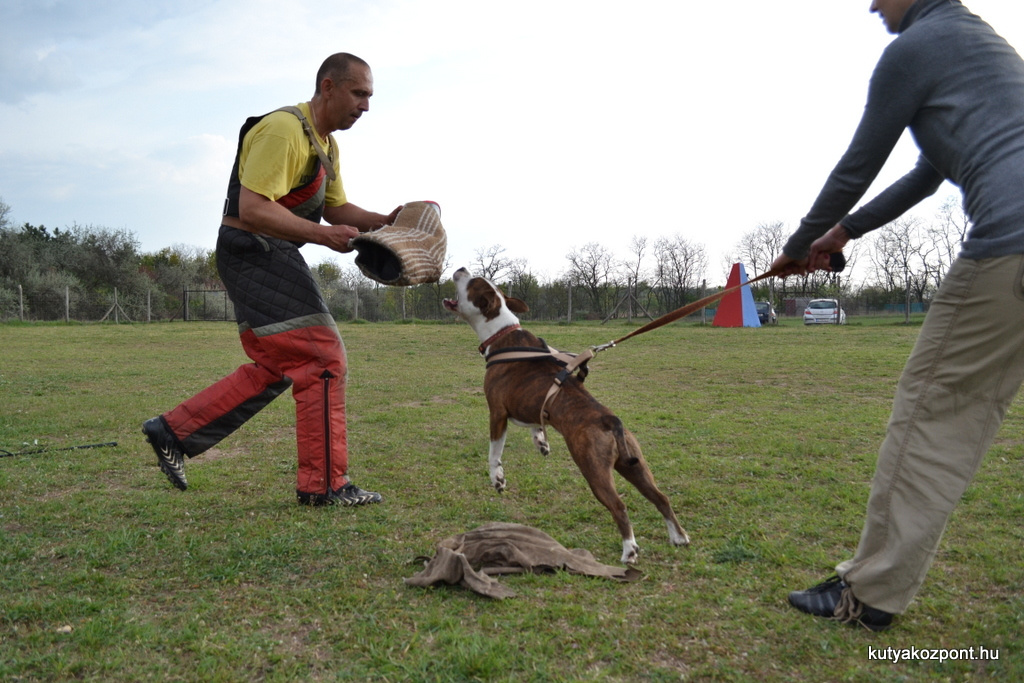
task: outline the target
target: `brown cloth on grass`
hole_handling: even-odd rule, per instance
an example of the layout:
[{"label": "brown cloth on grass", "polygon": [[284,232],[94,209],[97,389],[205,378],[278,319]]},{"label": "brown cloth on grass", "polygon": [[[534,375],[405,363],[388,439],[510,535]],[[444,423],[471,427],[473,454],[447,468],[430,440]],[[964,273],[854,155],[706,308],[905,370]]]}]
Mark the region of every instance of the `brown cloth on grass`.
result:
[{"label": "brown cloth on grass", "polygon": [[563,570],[576,574],[601,577],[625,582],[637,580],[642,574],[638,570],[601,564],[585,549],[568,550],[542,531],[519,524],[492,522],[471,531],[444,539],[438,546],[436,556],[428,561],[423,570],[405,581],[409,585],[425,587],[441,584],[461,585],[479,594],[498,599],[515,596],[514,592],[492,579],[492,575],[533,572],[539,573]]}]

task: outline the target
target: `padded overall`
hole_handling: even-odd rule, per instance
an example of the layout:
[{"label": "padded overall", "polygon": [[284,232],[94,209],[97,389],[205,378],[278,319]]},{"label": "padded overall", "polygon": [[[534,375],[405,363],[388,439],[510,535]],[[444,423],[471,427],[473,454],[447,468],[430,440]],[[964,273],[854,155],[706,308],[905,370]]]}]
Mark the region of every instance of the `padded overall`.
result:
[{"label": "padded overall", "polygon": [[[216,250],[218,272],[234,305],[243,349],[253,363],[244,365],[163,416],[190,458],[200,454],[227,437],[290,386],[296,406],[296,431],[298,454],[298,493],[325,494],[346,485],[347,457],[345,402],[346,357],[342,340],[298,244],[221,225]],[[324,207],[325,172],[321,164],[313,180],[277,201],[305,219],[319,221]],[[225,211],[238,213],[237,156]],[[261,117],[250,118],[239,134],[239,150],[243,136]]]}]

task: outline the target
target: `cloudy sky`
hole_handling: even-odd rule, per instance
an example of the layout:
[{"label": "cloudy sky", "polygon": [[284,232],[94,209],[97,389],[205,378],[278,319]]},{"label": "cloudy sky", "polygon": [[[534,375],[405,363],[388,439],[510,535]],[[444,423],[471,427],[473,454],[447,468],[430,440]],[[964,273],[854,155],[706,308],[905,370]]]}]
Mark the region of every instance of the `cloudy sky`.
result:
[{"label": "cloudy sky", "polygon": [[[373,66],[376,93],[369,113],[350,131],[337,133],[349,200],[382,213],[407,200],[430,199],[440,203],[454,267],[469,263],[477,252],[501,244],[510,258],[526,258],[539,276],[563,273],[568,252],[595,241],[625,258],[633,235],[682,236],[707,246],[714,279],[742,234],[765,222],[779,221],[794,229],[847,144],[863,107],[867,81],[880,52],[891,38],[865,0],[811,0],[687,3],[674,0],[520,0],[515,3],[447,0],[6,0],[0,5],[0,200],[10,205],[13,221],[56,228],[74,224],[132,231],[146,252],[181,244],[212,248],[240,125],[246,117],[310,99],[319,63],[334,51],[354,52]],[[1024,3],[1008,0],[970,0],[966,3],[1019,49],[1024,48]],[[912,142],[905,136],[875,188],[902,175],[917,157]],[[307,246],[307,260],[351,263],[351,257]],[[941,200],[957,191],[948,184],[916,213],[930,219]]]}]

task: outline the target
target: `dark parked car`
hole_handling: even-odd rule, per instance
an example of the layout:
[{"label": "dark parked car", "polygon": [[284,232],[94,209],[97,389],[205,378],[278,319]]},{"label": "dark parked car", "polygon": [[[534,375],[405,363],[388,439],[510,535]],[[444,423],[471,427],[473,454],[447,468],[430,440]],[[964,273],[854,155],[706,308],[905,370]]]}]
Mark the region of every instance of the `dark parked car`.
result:
[{"label": "dark parked car", "polygon": [[754,302],[760,324],[762,325],[777,324],[778,321],[776,312],[770,302],[764,301]]}]

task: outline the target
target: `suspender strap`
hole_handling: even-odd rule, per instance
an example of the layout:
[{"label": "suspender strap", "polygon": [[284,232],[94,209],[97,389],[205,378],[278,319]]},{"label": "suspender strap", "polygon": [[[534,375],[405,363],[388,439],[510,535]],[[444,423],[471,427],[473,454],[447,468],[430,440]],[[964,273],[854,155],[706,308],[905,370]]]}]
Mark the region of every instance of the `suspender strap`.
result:
[{"label": "suspender strap", "polygon": [[275,111],[283,111],[291,113],[298,118],[302,127],[318,156],[327,174],[328,178],[332,181],[337,181],[337,176],[334,167],[333,160],[337,154],[336,143],[332,135],[328,134],[328,139],[330,146],[330,154],[326,153],[320,143],[313,128],[300,109],[294,106],[284,106]]}]

